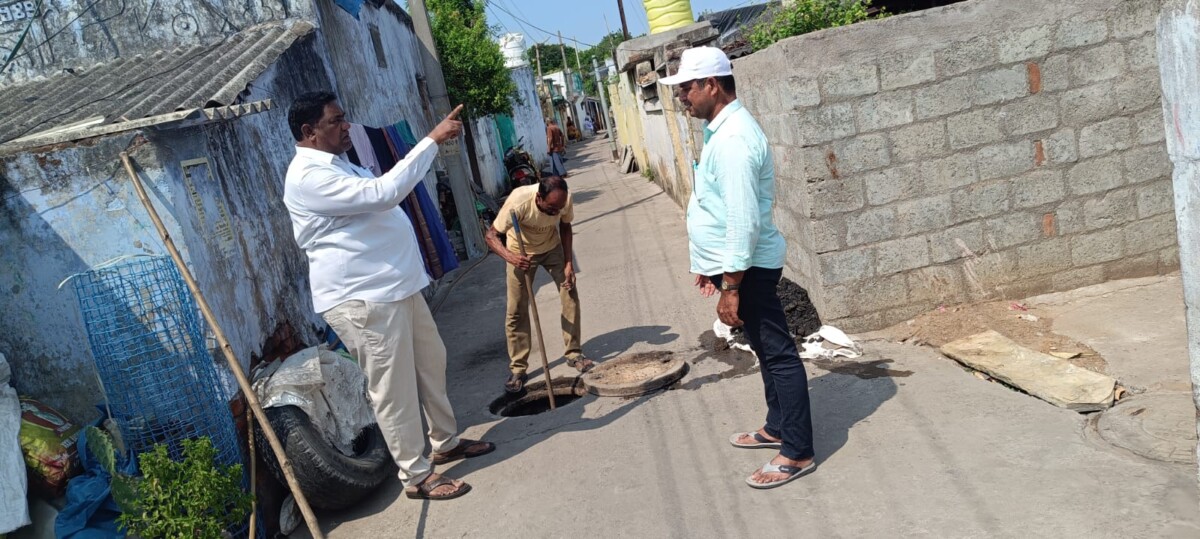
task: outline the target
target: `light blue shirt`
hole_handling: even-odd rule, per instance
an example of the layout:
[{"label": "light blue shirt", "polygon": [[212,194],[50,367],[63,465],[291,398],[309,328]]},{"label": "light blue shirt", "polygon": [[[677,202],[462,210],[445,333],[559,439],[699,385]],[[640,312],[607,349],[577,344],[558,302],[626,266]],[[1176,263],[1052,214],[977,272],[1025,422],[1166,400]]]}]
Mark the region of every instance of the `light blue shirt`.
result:
[{"label": "light blue shirt", "polygon": [[704,129],[704,145],[699,162],[695,168],[693,191],[687,212],[691,269],[693,273],[709,276],[744,271],[751,267],[770,269],[783,268],[786,256],[786,242],[773,223],[772,215],[775,193],[773,159],[766,137],[757,122],[736,99],[726,106]]}]

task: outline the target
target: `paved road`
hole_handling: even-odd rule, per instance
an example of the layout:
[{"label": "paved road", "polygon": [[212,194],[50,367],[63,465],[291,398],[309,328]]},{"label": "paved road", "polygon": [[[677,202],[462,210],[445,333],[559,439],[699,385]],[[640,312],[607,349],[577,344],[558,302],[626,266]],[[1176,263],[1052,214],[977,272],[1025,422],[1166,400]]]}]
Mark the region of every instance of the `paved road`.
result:
[{"label": "paved road", "polygon": [[[1133,458],[1086,438],[1083,417],[976,378],[929,349],[882,342],[867,342],[868,355],[858,362],[809,366],[820,467],[815,474],[774,491],[755,491],[742,484],[745,477],[773,453],[734,449],[725,441],[731,432],[759,427],[764,413],[761,383],[751,360],[707,353],[698,341],[715,319],[715,305],[693,293],[687,271],[686,234],[681,210],[653,184],[637,175],[619,175],[605,157],[609,146],[593,140],[568,163],[577,208],[576,239],[586,352],[599,360],[643,350],[672,350],[693,360],[694,368],[681,388],[633,400],[586,398],[552,413],[526,418],[496,418],[486,408],[501,393],[507,365],[502,328],[505,296],[502,261],[492,256],[459,277],[435,313],[450,354],[450,394],[467,435],[500,443],[497,453],[444,469],[473,483],[475,490],[458,501],[425,503],[404,499],[397,481],[383,488],[369,502],[350,511],[320,515],[329,537],[902,537],[1199,537],[1200,529],[1195,468]],[[560,356],[554,288],[543,274],[538,297],[552,359]],[[552,374],[567,377],[573,371],[556,360]]]}]

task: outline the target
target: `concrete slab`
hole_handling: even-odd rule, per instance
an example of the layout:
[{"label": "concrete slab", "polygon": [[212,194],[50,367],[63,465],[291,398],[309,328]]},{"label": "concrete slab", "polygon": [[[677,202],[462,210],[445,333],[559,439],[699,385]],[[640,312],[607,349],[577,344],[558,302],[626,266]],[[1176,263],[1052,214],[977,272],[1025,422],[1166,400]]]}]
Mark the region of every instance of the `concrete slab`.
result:
[{"label": "concrete slab", "polygon": [[[502,324],[505,298],[502,262],[492,256],[461,277],[435,315],[450,353],[450,396],[466,435],[498,442],[497,452],[440,470],[470,482],[475,489],[461,500],[426,504],[402,498],[399,483],[391,482],[366,503],[350,511],[318,514],[330,538],[395,537],[797,537],[1200,537],[1195,467],[1148,461],[1085,439],[1082,416],[973,377],[929,348],[867,341],[865,358],[854,362],[825,362],[809,366],[820,469],[813,475],[774,491],[755,491],[743,485],[744,478],[774,455],[771,451],[735,449],[726,440],[732,432],[759,427],[763,420],[762,384],[751,359],[708,351],[700,340],[715,319],[715,302],[700,298],[690,284],[683,214],[657,187],[638,176],[614,174],[603,141],[577,148],[570,181],[578,202],[576,224],[585,351],[598,360],[638,351],[670,350],[687,358],[693,369],[679,388],[630,400],[585,397],[555,412],[529,417],[499,418],[488,413],[487,404],[501,393],[506,364]],[[537,295],[545,313],[558,300],[544,275]],[[571,368],[555,360],[553,373],[569,377]],[[558,335],[553,316],[545,316],[547,335]],[[561,341],[548,339],[552,358],[561,354]]]},{"label": "concrete slab", "polygon": [[1176,273],[1168,276],[1116,281],[1073,291],[1030,298],[1028,304],[1039,307],[1053,319],[1053,330],[1086,344],[1101,354],[1108,363],[1109,373],[1133,391],[1190,391],[1186,325],[1180,274]]},{"label": "concrete slab", "polygon": [[1116,382],[1113,378],[1078,367],[1065,360],[1024,347],[994,331],[989,331],[948,343],[940,348],[943,353],[968,367],[986,374],[1007,385],[1014,387],[1057,406],[1079,412],[1092,412],[1109,408],[1113,401]]}]

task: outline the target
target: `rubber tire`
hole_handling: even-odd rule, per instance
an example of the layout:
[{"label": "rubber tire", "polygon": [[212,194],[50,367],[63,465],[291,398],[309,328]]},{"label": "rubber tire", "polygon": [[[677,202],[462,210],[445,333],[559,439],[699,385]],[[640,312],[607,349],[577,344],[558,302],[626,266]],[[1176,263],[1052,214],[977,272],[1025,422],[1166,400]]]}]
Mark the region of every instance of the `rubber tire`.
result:
[{"label": "rubber tire", "polygon": [[[344,509],[356,504],[390,478],[395,476],[397,469],[378,425],[372,425],[364,430],[356,446],[363,448],[353,456],[346,456],[330,444],[301,409],[292,405],[265,409],[266,415],[282,445],[297,480],[310,506],[330,510]],[[276,479],[287,486],[282,470],[261,428],[255,428],[259,451],[267,467]]]}]

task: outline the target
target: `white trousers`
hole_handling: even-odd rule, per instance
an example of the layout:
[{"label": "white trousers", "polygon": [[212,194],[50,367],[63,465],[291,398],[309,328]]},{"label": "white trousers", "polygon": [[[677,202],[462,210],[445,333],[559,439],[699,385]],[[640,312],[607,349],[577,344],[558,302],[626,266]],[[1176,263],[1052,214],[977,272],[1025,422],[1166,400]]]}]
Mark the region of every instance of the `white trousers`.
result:
[{"label": "white trousers", "polygon": [[[389,449],[399,468],[399,476],[406,487],[419,484],[432,472],[432,464],[426,452],[426,438],[431,442],[433,452],[449,451],[458,445],[456,420],[446,392],[446,350],[427,304],[420,293],[396,302],[380,303],[350,300],[322,314],[362,367],[368,380],[368,390],[376,417]],[[427,433],[422,426],[422,411],[429,426]]]}]

